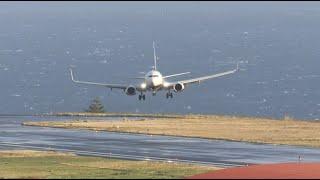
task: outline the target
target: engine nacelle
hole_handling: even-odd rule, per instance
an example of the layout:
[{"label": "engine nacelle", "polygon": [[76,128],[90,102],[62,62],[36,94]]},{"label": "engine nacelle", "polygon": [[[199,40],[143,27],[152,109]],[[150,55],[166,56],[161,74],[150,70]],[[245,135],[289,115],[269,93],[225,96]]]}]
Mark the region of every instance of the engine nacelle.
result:
[{"label": "engine nacelle", "polygon": [[131,96],[136,94],[136,88],[133,86],[128,86],[125,90],[125,92],[126,94]]},{"label": "engine nacelle", "polygon": [[184,84],[180,83],[178,83],[174,85],[173,88],[175,92],[179,92],[184,90],[185,86],[184,88]]}]

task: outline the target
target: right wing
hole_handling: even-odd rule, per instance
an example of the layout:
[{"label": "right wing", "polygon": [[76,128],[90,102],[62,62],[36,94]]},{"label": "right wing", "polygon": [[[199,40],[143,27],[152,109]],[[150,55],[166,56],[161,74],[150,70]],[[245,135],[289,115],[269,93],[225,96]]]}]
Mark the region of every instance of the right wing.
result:
[{"label": "right wing", "polygon": [[94,85],[101,86],[109,88],[116,88],[125,90],[128,86],[126,85],[116,84],[112,84],[98,83],[94,82],[80,81],[74,79],[74,77],[72,69],[70,68],[71,80],[75,83],[81,84]]}]

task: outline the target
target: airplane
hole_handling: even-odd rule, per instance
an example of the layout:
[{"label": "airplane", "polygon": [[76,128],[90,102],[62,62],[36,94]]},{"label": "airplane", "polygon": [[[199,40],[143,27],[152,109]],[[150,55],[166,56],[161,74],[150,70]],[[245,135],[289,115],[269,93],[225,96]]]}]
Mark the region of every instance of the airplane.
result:
[{"label": "airplane", "polygon": [[187,85],[194,83],[199,83],[202,81],[219,77],[235,73],[240,69],[238,63],[235,69],[220,73],[189,79],[172,82],[166,80],[169,78],[188,74],[191,72],[187,72],[169,75],[163,76],[157,69],[157,58],[155,48],[155,43],[153,42],[154,65],[152,68],[152,70],[146,73],[144,77],[136,77],[136,79],[140,79],[143,81],[140,83],[135,85],[129,84],[130,85],[120,84],[115,84],[101,83],[75,80],[72,68],[70,68],[71,80],[75,83],[89,85],[94,85],[108,88],[113,89],[122,89],[126,95],[132,96],[137,94],[137,92],[140,93],[138,99],[141,100],[145,100],[145,93],[148,91],[152,91],[152,95],[155,96],[158,91],[163,90],[167,91],[166,98],[173,98],[173,93],[170,91],[172,90],[176,93],[183,91]]}]

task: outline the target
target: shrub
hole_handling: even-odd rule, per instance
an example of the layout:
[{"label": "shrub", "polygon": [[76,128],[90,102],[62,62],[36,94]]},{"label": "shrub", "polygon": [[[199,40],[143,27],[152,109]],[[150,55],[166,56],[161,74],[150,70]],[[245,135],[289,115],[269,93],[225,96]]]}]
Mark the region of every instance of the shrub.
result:
[{"label": "shrub", "polygon": [[102,105],[101,101],[99,97],[96,97],[92,102],[88,109],[87,108],[86,112],[95,113],[103,113],[105,112],[103,104]]}]

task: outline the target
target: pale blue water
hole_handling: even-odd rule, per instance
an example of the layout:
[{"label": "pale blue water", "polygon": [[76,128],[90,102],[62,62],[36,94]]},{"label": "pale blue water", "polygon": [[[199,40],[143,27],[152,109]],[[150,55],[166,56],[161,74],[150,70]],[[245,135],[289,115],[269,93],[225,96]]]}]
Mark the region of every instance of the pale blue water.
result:
[{"label": "pale blue water", "polygon": [[[0,113],[36,113],[68,111],[83,111],[95,96],[101,96],[107,111],[201,113],[272,117],[282,118],[285,113],[296,118],[315,119],[320,118],[320,34],[320,2],[314,2],[200,2],[42,2],[0,2],[0,96],[1,102]],[[98,87],[79,86],[71,83],[68,70],[69,65],[75,66],[75,75],[82,80],[116,83],[134,83],[129,77],[141,76],[140,72],[149,71],[153,63],[152,44],[155,39],[159,58],[158,67],[163,74],[178,73],[188,71],[193,72],[180,79],[220,72],[234,68],[237,61],[242,61],[240,72],[230,76],[187,87],[183,93],[175,94],[173,99],[167,100],[163,91],[153,97],[148,93],[146,102],[139,102],[136,96],[127,96],[121,91],[105,89]]]}]

